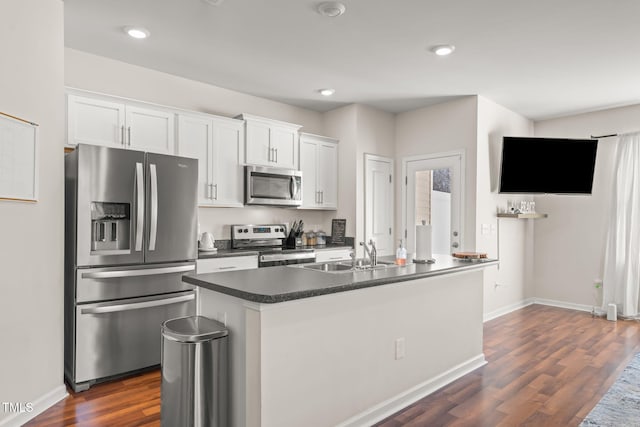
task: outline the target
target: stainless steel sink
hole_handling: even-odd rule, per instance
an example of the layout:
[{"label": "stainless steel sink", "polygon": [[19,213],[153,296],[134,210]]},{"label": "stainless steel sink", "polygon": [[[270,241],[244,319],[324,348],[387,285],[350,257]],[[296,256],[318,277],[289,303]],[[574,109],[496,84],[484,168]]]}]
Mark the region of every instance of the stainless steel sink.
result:
[{"label": "stainless steel sink", "polygon": [[377,266],[372,266],[363,262],[363,260],[357,260],[355,268],[353,266],[351,262],[339,262],[323,263],[303,264],[299,264],[295,266],[310,269],[317,271],[335,273],[341,273],[376,270],[389,268],[398,267],[395,263],[387,261],[378,261]]},{"label": "stainless steel sink", "polygon": [[353,267],[349,264],[333,263],[322,263],[320,264],[303,264],[303,267],[306,268],[320,271],[333,272],[340,272],[345,271],[343,272],[351,271]]}]

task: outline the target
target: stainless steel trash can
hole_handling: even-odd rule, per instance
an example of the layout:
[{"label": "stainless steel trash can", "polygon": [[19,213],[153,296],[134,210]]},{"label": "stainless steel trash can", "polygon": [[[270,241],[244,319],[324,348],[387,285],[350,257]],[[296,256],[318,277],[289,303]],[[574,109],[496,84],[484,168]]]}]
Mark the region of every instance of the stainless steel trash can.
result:
[{"label": "stainless steel trash can", "polygon": [[162,373],[161,394],[161,425],[165,427],[228,427],[228,331],[223,324],[202,316],[190,316],[165,321],[162,325],[162,345],[161,368]]}]

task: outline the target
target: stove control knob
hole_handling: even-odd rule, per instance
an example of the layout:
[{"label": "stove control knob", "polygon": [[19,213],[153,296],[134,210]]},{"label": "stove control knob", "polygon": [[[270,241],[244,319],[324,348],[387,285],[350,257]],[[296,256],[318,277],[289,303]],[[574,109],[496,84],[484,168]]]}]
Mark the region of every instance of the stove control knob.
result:
[{"label": "stove control knob", "polygon": [[241,229],[236,230],[239,232],[237,233],[241,233],[244,231]]},{"label": "stove control knob", "polygon": [[244,231],[246,233],[248,233],[248,229],[245,228]]}]

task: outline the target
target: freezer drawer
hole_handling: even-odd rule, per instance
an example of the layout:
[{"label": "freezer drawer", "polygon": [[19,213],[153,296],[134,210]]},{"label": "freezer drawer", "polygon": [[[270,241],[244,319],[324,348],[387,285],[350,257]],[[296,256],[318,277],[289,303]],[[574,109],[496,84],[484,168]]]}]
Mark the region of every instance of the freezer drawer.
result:
[{"label": "freezer drawer", "polygon": [[127,299],[102,303],[77,305],[75,311],[76,319],[75,368],[74,383],[80,383],[124,373],[160,364],[161,350],[161,324],[168,319],[194,315],[196,310],[195,290],[158,296]]},{"label": "freezer drawer", "polygon": [[181,279],[184,274],[195,271],[195,262],[185,263],[161,264],[152,265],[78,269],[76,273],[76,303],[111,300],[153,295],[186,290],[192,290],[193,286],[183,283]]}]

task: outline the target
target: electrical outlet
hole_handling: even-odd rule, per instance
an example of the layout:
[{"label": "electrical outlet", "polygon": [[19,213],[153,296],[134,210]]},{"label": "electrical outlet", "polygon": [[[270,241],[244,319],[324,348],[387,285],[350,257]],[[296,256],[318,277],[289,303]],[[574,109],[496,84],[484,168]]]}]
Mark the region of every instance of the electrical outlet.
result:
[{"label": "electrical outlet", "polygon": [[593,281],[593,285],[595,289],[599,289],[602,288],[603,284],[602,283],[602,279],[596,278]]},{"label": "electrical outlet", "polygon": [[395,341],[395,358],[396,360],[403,359],[405,356],[405,339],[406,338],[402,337],[401,338],[397,338]]}]

